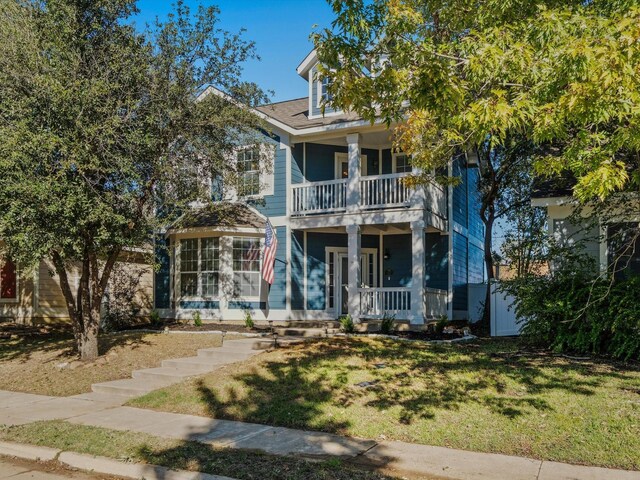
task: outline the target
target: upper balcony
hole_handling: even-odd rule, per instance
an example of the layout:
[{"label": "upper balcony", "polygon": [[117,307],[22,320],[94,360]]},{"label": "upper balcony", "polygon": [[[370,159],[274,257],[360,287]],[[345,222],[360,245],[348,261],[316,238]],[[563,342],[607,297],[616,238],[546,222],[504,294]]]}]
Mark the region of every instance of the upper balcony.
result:
[{"label": "upper balcony", "polygon": [[350,210],[361,211],[371,211],[413,207],[426,209],[443,218],[447,218],[447,193],[446,189],[437,185],[431,185],[414,188],[409,187],[406,182],[409,173],[394,173],[390,174],[361,176],[358,180],[357,185],[357,195],[348,195],[349,179],[345,178],[333,180],[296,184],[292,185],[292,196],[291,215],[295,216],[340,213]]}]

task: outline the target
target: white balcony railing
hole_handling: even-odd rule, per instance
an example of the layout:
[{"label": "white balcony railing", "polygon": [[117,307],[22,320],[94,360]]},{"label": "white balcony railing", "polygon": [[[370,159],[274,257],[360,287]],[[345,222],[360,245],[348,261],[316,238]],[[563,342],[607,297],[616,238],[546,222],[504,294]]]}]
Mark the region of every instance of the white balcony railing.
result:
[{"label": "white balcony railing", "polygon": [[394,287],[388,288],[363,288],[359,289],[360,301],[360,312],[363,317],[370,318],[382,318],[385,314],[394,316],[399,319],[406,319],[410,318],[411,312],[411,288]]},{"label": "white balcony railing", "polygon": [[425,314],[426,318],[438,318],[442,316],[446,316],[448,312],[447,308],[448,296],[448,292],[445,290],[430,288],[425,288]]},{"label": "white balcony railing", "polygon": [[409,204],[414,190],[410,188],[404,183],[404,178],[409,175],[406,173],[379,175],[361,177],[360,182],[360,203],[362,208],[369,209],[377,209],[389,207],[405,206]]},{"label": "white balcony railing", "polygon": [[346,191],[347,179],[334,180],[292,185],[292,199],[293,203],[292,213],[298,215],[339,212],[346,210]]}]

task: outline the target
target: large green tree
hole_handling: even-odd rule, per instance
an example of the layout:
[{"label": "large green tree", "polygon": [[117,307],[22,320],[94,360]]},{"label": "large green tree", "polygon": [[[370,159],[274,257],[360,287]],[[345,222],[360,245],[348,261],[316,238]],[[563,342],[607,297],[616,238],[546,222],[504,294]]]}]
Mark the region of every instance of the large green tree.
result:
[{"label": "large green tree", "polygon": [[[603,199],[621,190],[637,190],[639,185],[638,160],[640,151],[640,10],[637,0],[490,0],[476,3],[468,0],[329,0],[336,15],[332,28],[317,32],[314,38],[325,73],[333,77],[332,101],[372,121],[380,117],[390,123],[401,122],[396,134],[396,145],[412,155],[414,165],[427,172],[447,164],[461,151],[478,153],[479,167],[484,178],[483,207],[489,212],[499,198],[490,194],[499,190],[499,184],[489,181],[498,171],[513,168],[508,164],[492,165],[487,152],[510,150],[516,137],[532,143],[538,151],[534,163],[536,173],[544,175],[572,174],[576,179],[575,194],[582,202]],[[487,248],[486,259],[489,268],[492,254]],[[426,175],[418,181],[433,181]]]},{"label": "large green tree", "polygon": [[[0,235],[7,253],[25,268],[47,258],[51,260],[72,320],[80,358],[90,360],[98,355],[100,304],[115,264],[125,249],[149,245],[152,232],[191,202],[210,198],[208,178],[213,174],[232,181],[238,176],[227,160],[239,138],[253,135],[260,123],[256,117],[240,105],[254,105],[265,100],[258,87],[241,81],[242,63],[255,57],[254,43],[219,28],[219,11],[215,6],[191,11],[179,1],[168,19],[140,33],[133,27],[132,16],[137,12],[134,0],[0,0],[0,218]],[[228,92],[228,96],[210,95],[195,101],[207,84]],[[80,270],[77,288],[69,272]]]}]

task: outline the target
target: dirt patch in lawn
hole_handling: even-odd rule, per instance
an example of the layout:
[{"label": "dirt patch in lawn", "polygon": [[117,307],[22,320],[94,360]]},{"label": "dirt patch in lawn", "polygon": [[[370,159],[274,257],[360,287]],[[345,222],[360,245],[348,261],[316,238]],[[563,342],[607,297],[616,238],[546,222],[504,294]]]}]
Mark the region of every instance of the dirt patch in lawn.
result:
[{"label": "dirt patch in lawn", "polygon": [[199,348],[217,347],[221,345],[221,335],[170,334],[131,332],[101,335],[100,346],[101,357],[95,362],[85,363],[78,361],[73,349],[74,342],[72,337],[66,333],[43,333],[36,331],[19,334],[15,333],[7,338],[0,338],[0,390],[6,390],[56,396],[67,396],[91,391],[91,384],[130,377],[132,371],[137,369],[157,367],[163,359],[193,356]]},{"label": "dirt patch in lawn", "polygon": [[335,433],[364,438],[401,441],[607,467],[640,469],[640,400],[635,392],[640,386],[640,372],[634,367],[597,360],[576,360],[540,352],[522,352],[516,341],[478,339],[471,343],[445,345],[355,337],[324,339],[267,353],[217,372],[154,392],[130,401],[131,406]]}]

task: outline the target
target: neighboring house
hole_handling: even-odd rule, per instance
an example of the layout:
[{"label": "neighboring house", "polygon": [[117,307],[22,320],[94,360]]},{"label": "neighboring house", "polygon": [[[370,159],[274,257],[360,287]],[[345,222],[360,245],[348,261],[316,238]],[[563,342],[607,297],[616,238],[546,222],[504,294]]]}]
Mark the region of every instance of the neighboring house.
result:
[{"label": "neighboring house", "polygon": [[[632,205],[636,205],[635,211],[637,212],[637,201],[632,201],[621,193],[619,213],[614,209],[608,210],[606,214],[596,216],[591,208],[586,207],[576,210],[577,202],[572,196],[572,181],[567,178],[541,182],[534,191],[531,205],[546,208],[548,217],[548,233],[559,245],[578,249],[593,259],[595,267],[601,271],[615,271],[616,275],[630,274],[640,274],[640,239],[637,234],[639,225],[637,216],[630,213]],[[579,216],[573,213],[580,211]]]},{"label": "neighboring house", "polygon": [[[328,79],[316,76],[317,58],[313,51],[296,70],[310,84],[308,97],[268,105],[255,110],[267,124],[271,134],[264,139],[272,147],[273,169],[268,172],[253,144],[238,149],[236,160],[244,178],[243,196],[236,198],[217,183],[217,197],[229,200],[227,214],[197,208],[169,227],[157,248],[160,267],[155,276],[155,307],[163,318],[191,318],[196,309],[204,319],[241,320],[248,309],[255,320],[330,320],[349,313],[356,320],[378,319],[387,314],[416,324],[445,315],[451,318],[468,318],[469,309],[468,284],[484,282],[483,231],[476,192],[477,167],[463,155],[454,162],[450,172],[462,180],[456,187],[430,186],[411,190],[402,180],[412,172],[408,156],[392,151],[392,132],[381,122],[372,125],[353,114],[332,110],[327,90]],[[278,241],[275,265],[275,282],[270,286],[261,279],[261,257],[266,219],[273,225]],[[210,89],[202,95],[217,93]]]},{"label": "neighboring house", "polygon": [[[11,261],[0,257],[0,321],[8,320],[32,324],[52,323],[70,321],[65,300],[61,291],[59,281],[51,262],[45,260],[32,272],[24,272]],[[153,304],[153,270],[148,261],[148,257],[139,252],[126,252],[121,255],[117,271],[113,273],[108,292],[116,284],[124,281],[128,285],[136,285],[133,300],[141,316],[148,316]],[[80,279],[79,269],[70,272],[70,282],[76,290]]]}]

